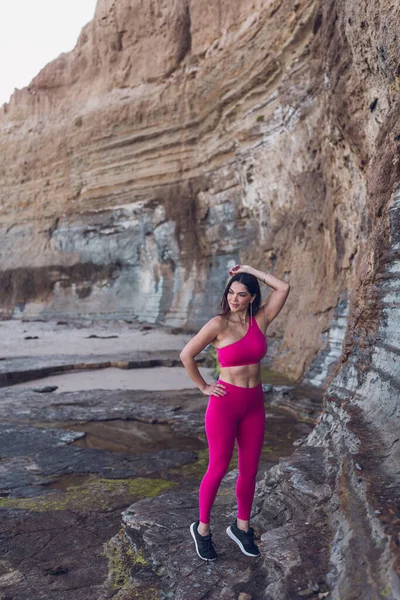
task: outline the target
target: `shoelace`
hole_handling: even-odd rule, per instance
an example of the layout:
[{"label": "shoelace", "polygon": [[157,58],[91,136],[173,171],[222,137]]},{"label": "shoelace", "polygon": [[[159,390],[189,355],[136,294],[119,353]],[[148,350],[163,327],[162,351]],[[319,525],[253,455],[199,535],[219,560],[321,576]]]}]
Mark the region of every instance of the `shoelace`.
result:
[{"label": "shoelace", "polygon": [[255,545],[254,541],[254,537],[255,531],[254,533],[254,528],[250,527],[246,533],[244,530],[241,530],[246,536],[248,542]]},{"label": "shoelace", "polygon": [[254,536],[254,528],[250,527],[247,531],[245,531],[241,529],[238,528],[240,532],[241,532],[247,536],[249,538],[253,538]]},{"label": "shoelace", "polygon": [[213,545],[215,549],[216,545],[212,540],[212,534],[209,534],[211,535],[204,537],[206,538],[201,539],[200,543],[204,550],[212,550]]}]

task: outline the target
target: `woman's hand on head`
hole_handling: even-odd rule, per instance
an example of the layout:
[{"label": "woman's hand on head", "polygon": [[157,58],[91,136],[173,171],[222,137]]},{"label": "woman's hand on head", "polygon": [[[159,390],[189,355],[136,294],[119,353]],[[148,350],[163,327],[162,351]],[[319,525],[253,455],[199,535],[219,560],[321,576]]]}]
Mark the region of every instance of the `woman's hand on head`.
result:
[{"label": "woman's hand on head", "polygon": [[203,394],[208,396],[212,395],[217,396],[225,396],[227,392],[226,391],[226,387],[221,384],[216,383],[214,384],[207,384],[205,388],[201,389],[201,390]]},{"label": "woman's hand on head", "polygon": [[242,265],[238,264],[240,265],[235,265],[235,266],[229,269],[229,274],[232,276],[241,273],[250,273],[251,267],[248,265]]}]

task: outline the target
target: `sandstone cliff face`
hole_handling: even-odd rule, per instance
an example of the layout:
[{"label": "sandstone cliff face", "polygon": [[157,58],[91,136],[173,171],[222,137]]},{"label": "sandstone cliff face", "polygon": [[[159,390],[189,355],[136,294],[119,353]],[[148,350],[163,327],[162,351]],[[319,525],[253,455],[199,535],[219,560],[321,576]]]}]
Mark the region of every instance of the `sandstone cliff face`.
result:
[{"label": "sandstone cliff face", "polygon": [[[367,208],[366,170],[377,132],[391,100],[389,85],[382,90],[380,73],[368,73],[368,81],[381,91],[374,113],[367,108],[377,95],[361,78],[362,68],[350,70],[351,52],[334,18],[335,6],[322,8],[315,2],[216,2],[99,2],[93,22],[85,27],[74,51],[46,66],[27,89],[17,92],[4,108],[1,123],[2,174],[2,266],[3,315],[100,315],[126,317],[197,327],[216,311],[229,266],[239,261],[263,267],[290,281],[294,290],[279,321],[270,328],[270,356],[277,367],[296,379],[310,369],[310,380],[323,381],[339,353],[350,296],[358,274],[358,262],[368,238],[370,219]],[[346,32],[359,40],[360,26],[346,24]],[[372,33],[367,25],[364,44]],[[364,16],[369,24],[373,15]]]},{"label": "sandstone cliff face", "polygon": [[[282,516],[273,522],[284,528],[300,517],[282,498],[312,497],[322,507],[318,517],[332,533],[330,563],[321,561],[321,570],[329,574],[334,598],[400,598],[391,552],[398,548],[392,507],[397,494],[391,479],[396,462],[399,333],[398,288],[399,90],[399,6],[391,0],[360,3],[348,0],[251,1],[159,0],[99,0],[94,20],[84,28],[74,51],[46,66],[27,89],[16,92],[1,114],[1,308],[3,316],[36,315],[53,316],[80,315],[125,317],[196,328],[215,312],[229,266],[239,261],[268,269],[291,283],[291,293],[284,310],[268,332],[274,367],[297,379],[304,375],[313,383],[323,384],[333,365],[340,359],[326,397],[326,411],[313,436],[280,474],[272,470],[272,488],[281,492]],[[322,464],[310,492],[290,477],[308,451]],[[270,592],[274,599],[287,597],[297,576],[295,563],[283,565],[285,583]],[[357,567],[362,575],[356,592],[350,592],[351,570]],[[367,541],[366,563],[359,565],[359,540],[362,534]],[[262,515],[268,515],[272,493],[266,481]]]}]

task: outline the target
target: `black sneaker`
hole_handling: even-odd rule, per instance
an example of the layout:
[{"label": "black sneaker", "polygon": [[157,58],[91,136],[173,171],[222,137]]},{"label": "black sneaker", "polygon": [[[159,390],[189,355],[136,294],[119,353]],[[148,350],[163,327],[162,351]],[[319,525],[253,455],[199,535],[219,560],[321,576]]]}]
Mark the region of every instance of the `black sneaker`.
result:
[{"label": "black sneaker", "polygon": [[255,557],[260,555],[260,551],[258,547],[254,542],[254,530],[251,526],[247,532],[243,531],[237,527],[237,520],[235,519],[234,523],[226,529],[226,532],[230,538],[236,542],[241,550],[245,555]]},{"label": "black sneaker", "polygon": [[202,536],[198,531],[199,520],[198,520],[191,524],[190,528],[191,534],[195,542],[197,552],[198,556],[204,560],[213,561],[217,559],[217,555],[214,547],[215,545],[211,538],[213,534]]}]

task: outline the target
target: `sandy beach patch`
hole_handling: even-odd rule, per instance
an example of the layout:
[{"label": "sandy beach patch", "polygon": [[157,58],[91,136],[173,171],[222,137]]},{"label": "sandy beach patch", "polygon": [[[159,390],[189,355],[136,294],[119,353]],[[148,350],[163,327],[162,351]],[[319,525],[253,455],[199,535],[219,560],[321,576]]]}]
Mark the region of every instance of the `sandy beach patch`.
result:
[{"label": "sandy beach patch", "polygon": [[131,325],[126,323],[114,322],[89,323],[65,322],[48,321],[44,322],[38,321],[7,320],[0,322],[0,337],[1,341],[0,356],[8,358],[22,356],[71,355],[114,355],[128,352],[174,350],[180,351],[193,334],[173,334],[169,331],[160,327],[154,327],[147,329],[139,324]]},{"label": "sandy beach patch", "polygon": [[[127,369],[110,368],[93,370],[88,370],[52,376],[18,384],[12,387],[19,388],[38,387],[46,385],[58,385],[57,392],[103,389],[167,390],[196,388],[194,383],[189,377],[183,367],[155,367],[157,368]],[[214,382],[211,369],[200,367],[200,372],[205,380],[210,383]]]}]

